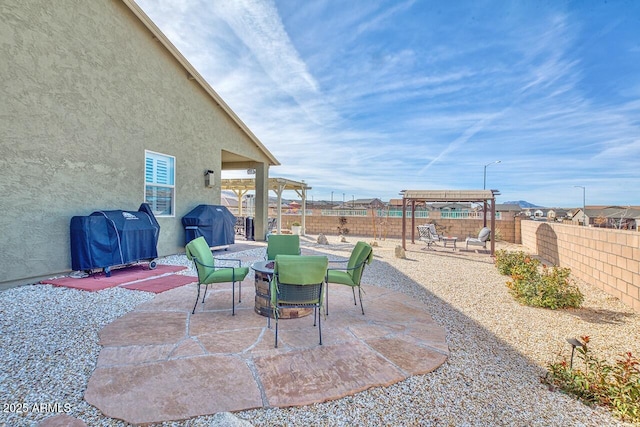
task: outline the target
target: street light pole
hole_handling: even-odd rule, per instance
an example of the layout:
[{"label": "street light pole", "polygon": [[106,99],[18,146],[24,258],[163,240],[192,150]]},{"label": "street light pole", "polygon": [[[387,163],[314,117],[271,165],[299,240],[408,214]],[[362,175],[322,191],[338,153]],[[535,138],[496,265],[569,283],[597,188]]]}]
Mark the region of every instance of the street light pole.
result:
[{"label": "street light pole", "polygon": [[583,192],[583,226],[586,226],[586,187],[584,186],[577,186],[577,185],[573,187],[580,188],[582,188]]},{"label": "street light pole", "polygon": [[483,189],[486,189],[486,171],[487,167],[493,164],[497,164],[502,162],[499,160],[496,161],[492,162],[488,164],[484,165],[484,176],[483,185]]},{"label": "street light pole", "polygon": [[[483,190],[486,190],[486,171],[487,167],[493,164],[501,163],[500,159],[495,161],[484,165],[484,173],[483,186]],[[487,227],[487,206],[486,199],[483,204],[483,227]]]}]

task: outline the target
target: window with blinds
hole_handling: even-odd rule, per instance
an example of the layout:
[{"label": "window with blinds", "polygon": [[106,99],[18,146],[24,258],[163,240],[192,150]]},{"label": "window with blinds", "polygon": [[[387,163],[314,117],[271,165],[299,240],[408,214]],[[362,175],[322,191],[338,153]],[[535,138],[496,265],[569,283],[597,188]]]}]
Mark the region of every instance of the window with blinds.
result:
[{"label": "window with blinds", "polygon": [[145,202],[149,204],[156,216],[174,216],[175,170],[175,157],[145,150]]}]

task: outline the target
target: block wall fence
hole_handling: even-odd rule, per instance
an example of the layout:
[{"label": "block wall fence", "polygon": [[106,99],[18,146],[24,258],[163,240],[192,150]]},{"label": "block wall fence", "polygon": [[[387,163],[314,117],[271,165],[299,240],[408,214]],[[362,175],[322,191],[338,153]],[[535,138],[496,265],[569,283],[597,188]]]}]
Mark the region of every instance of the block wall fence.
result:
[{"label": "block wall fence", "polygon": [[[375,230],[375,237],[379,239],[386,238],[402,238],[402,217],[374,217],[369,210],[368,216],[347,216],[347,222],[345,227],[349,229],[349,236],[365,237],[373,239]],[[432,218],[415,218],[415,226],[430,223],[435,223],[439,231],[444,230],[442,235],[458,237],[458,241],[463,241],[467,237],[471,236],[476,237],[483,226],[483,219],[442,219],[435,214]],[[339,216],[324,216],[311,214],[305,217],[305,233],[313,235],[322,233],[329,236],[338,234]],[[520,218],[511,216],[500,220],[496,220],[496,232],[499,240],[515,243],[520,243]],[[292,222],[301,222],[301,217],[297,215],[283,215],[281,228],[283,231],[290,230]],[[411,235],[411,218],[407,218],[407,240]],[[418,233],[415,229],[415,239],[418,240]]]},{"label": "block wall fence", "polygon": [[574,277],[599,288],[618,299],[640,313],[640,233],[633,231],[595,228],[555,223],[548,223],[532,221],[521,221],[522,243],[527,250],[558,266],[570,268]]}]

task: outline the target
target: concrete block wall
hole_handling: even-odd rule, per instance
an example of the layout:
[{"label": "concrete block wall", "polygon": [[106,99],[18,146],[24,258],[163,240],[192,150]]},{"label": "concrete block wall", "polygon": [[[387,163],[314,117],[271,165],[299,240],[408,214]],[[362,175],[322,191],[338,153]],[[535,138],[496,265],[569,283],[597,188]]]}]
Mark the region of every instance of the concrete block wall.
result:
[{"label": "concrete block wall", "polygon": [[575,277],[599,288],[622,301],[636,311],[640,311],[640,233],[633,231],[595,228],[555,223],[544,223],[533,221],[521,221],[522,244],[527,250],[558,266],[570,268]]},{"label": "concrete block wall", "polygon": [[[345,227],[349,229],[349,236],[374,238],[374,221],[376,238],[402,238],[402,219],[396,217],[382,218],[369,216],[348,217]],[[435,222],[439,230],[444,229],[443,235],[458,237],[458,241],[462,241],[469,236],[477,236],[483,225],[483,221],[476,219],[452,219],[430,218],[416,218],[415,224],[418,225]],[[318,213],[306,216],[306,234],[313,234],[338,235],[338,216],[322,216]],[[513,243],[519,243],[519,227],[520,219],[516,217],[496,221],[497,239]],[[288,230],[293,222],[302,220],[299,215],[283,215],[281,230]],[[407,238],[410,239],[411,219],[407,219]],[[414,238],[418,240],[418,234],[416,229]]]}]

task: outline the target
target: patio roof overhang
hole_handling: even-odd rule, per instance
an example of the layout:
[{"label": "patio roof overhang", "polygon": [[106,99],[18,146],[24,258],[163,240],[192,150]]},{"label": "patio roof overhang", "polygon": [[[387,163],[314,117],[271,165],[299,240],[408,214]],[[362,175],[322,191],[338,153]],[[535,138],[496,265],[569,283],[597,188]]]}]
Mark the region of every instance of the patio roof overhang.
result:
[{"label": "patio roof overhang", "polygon": [[[282,200],[282,195],[283,191],[288,190],[295,191],[300,197],[302,201],[302,209],[301,222],[303,233],[305,229],[306,192],[313,188],[303,181],[297,181],[284,178],[268,178],[268,190],[275,191],[277,198],[277,233],[281,234]],[[221,189],[233,191],[238,198],[239,215],[242,215],[242,206],[241,199],[248,191],[255,190],[255,180],[251,178],[239,178],[235,179],[221,179]]]},{"label": "patio roof overhang", "polygon": [[402,201],[403,214],[402,219],[402,246],[406,251],[406,212],[407,204],[411,205],[411,242],[415,244],[415,233],[416,227],[414,214],[416,202],[473,202],[478,203],[482,202],[484,207],[484,226],[487,227],[487,205],[490,204],[491,210],[491,255],[495,254],[495,222],[495,196],[500,194],[499,190],[492,189],[488,190],[402,190],[400,194],[403,196]]}]

